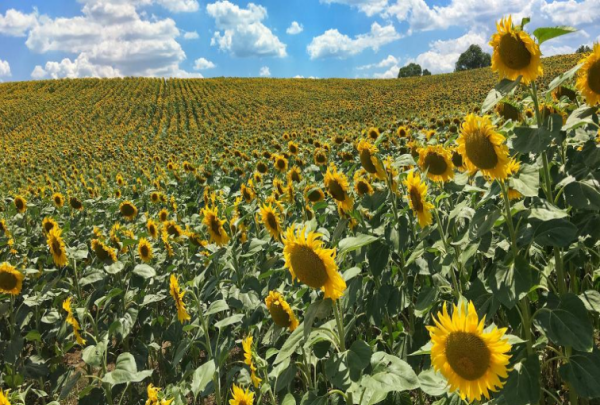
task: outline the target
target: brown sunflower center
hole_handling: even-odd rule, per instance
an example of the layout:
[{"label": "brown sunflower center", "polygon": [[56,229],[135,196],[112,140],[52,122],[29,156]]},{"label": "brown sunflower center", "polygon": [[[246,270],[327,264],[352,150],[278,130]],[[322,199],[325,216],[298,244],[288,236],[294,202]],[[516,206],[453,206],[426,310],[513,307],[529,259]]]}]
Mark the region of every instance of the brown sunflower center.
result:
[{"label": "brown sunflower center", "polygon": [[328,280],[328,276],[325,265],[322,260],[313,249],[307,246],[295,246],[290,256],[291,265],[294,272],[300,281],[313,288],[321,288]]},{"label": "brown sunflower center", "polygon": [[492,169],[498,164],[498,157],[492,143],[488,138],[484,132],[477,130],[469,135],[466,140],[465,144],[467,157],[472,161],[474,165],[481,169]]},{"label": "brown sunflower center", "polygon": [[272,303],[269,309],[271,315],[275,324],[282,327],[289,327],[291,320],[289,314],[285,311],[280,303],[277,301]]},{"label": "brown sunflower center", "polygon": [[157,230],[155,226],[154,225],[150,225],[149,227],[149,231],[150,235],[154,236],[153,237],[157,234]]},{"label": "brown sunflower center", "polygon": [[140,248],[140,250],[142,257],[148,257],[149,255],[149,249],[147,245],[142,245]]},{"label": "brown sunflower center", "polygon": [[267,213],[267,223],[270,228],[276,231],[278,230],[278,225],[277,220],[275,216],[272,212],[268,212],[270,213]]},{"label": "brown sunflower center", "polygon": [[297,171],[293,171],[291,174],[291,179],[295,182],[299,182],[300,180],[300,176],[298,172]]},{"label": "brown sunflower center", "polygon": [[62,254],[62,249],[60,241],[58,239],[54,238],[51,243],[52,249],[55,254],[59,256]]},{"label": "brown sunflower center", "polygon": [[320,153],[316,155],[316,159],[318,163],[322,163],[326,162],[326,158],[324,154]]},{"label": "brown sunflower center", "polygon": [[321,200],[321,193],[318,191],[320,190],[313,190],[308,193],[308,199],[312,202],[317,202]]},{"label": "brown sunflower center", "polygon": [[499,45],[498,50],[503,63],[511,69],[517,70],[525,68],[530,64],[532,56],[523,41],[519,38],[509,34],[505,34],[502,38]]},{"label": "brown sunflower center", "polygon": [[456,151],[454,151],[452,155],[452,163],[457,167],[462,167],[463,165],[462,155]]},{"label": "brown sunflower center", "polygon": [[589,68],[588,73],[588,85],[593,92],[600,95],[600,60],[598,60]]},{"label": "brown sunflower center", "polygon": [[212,216],[210,219],[210,227],[213,233],[220,236],[221,234],[221,227],[220,222],[216,217]]},{"label": "brown sunflower center", "polygon": [[337,180],[332,180],[329,184],[328,188],[329,192],[332,196],[332,197],[338,201],[344,201],[346,196],[346,194],[343,188]]},{"label": "brown sunflower center", "polygon": [[24,209],[24,204],[23,200],[19,199],[16,199],[15,201],[15,205],[18,210],[20,210]]},{"label": "brown sunflower center", "polygon": [[359,194],[363,195],[369,192],[369,184],[363,180],[360,180],[357,184],[357,190],[359,193]]},{"label": "brown sunflower center", "polygon": [[55,196],[54,201],[56,205],[61,205],[62,203],[62,199],[60,197],[56,197]]},{"label": "brown sunflower center", "polygon": [[252,197],[248,189],[244,188],[243,192],[243,196],[246,201],[251,200]]},{"label": "brown sunflower center", "polygon": [[454,371],[461,377],[467,380],[471,381],[479,379],[485,374],[489,367],[491,358],[491,354],[484,341],[479,337],[470,333],[462,332],[452,332],[448,337],[446,344],[446,355],[448,362]]},{"label": "brown sunflower center", "polygon": [[268,168],[267,167],[264,163],[261,162],[257,164],[257,170],[261,173],[263,174],[267,172]]},{"label": "brown sunflower center", "polygon": [[54,225],[54,223],[50,222],[46,222],[44,225],[44,229],[46,233],[48,233],[53,229]]},{"label": "brown sunflower center", "polygon": [[411,188],[409,193],[413,209],[418,212],[422,212],[423,210],[423,205],[421,193],[419,191],[416,187],[411,187]]},{"label": "brown sunflower center", "polygon": [[133,216],[135,213],[135,208],[130,204],[124,204],[121,208],[121,213],[125,216]]},{"label": "brown sunflower center", "polygon": [[285,161],[282,159],[278,159],[277,161],[277,165],[278,169],[284,169],[285,167]]},{"label": "brown sunflower center", "polygon": [[97,256],[101,261],[105,261],[109,256],[108,252],[101,244],[97,245],[95,249],[94,249]]},{"label": "brown sunflower center", "polygon": [[363,149],[360,153],[360,160],[363,167],[367,172],[371,173],[375,173],[378,171],[377,170],[371,159],[371,154],[369,149]]},{"label": "brown sunflower center", "polygon": [[402,137],[406,137],[406,130],[402,128],[399,131],[399,135]]},{"label": "brown sunflower center", "polygon": [[17,285],[18,284],[18,280],[16,276],[14,274],[6,272],[0,272],[0,289],[6,291],[14,289]]},{"label": "brown sunflower center", "polygon": [[429,173],[436,175],[440,175],[446,172],[448,168],[448,165],[444,157],[434,152],[435,153],[428,153],[424,160],[424,164]]}]

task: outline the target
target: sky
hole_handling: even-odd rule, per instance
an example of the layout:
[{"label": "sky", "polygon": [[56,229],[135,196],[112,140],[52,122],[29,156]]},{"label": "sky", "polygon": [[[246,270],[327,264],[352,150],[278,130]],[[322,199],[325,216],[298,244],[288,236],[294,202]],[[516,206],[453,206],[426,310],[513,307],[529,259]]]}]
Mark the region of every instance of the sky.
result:
[{"label": "sky", "polygon": [[195,78],[229,76],[237,77],[360,78],[395,78],[400,67],[414,61],[435,74],[451,72],[458,57],[470,44],[478,44],[487,52],[491,51],[488,44],[497,20],[510,14],[516,22],[529,15],[532,21],[526,28],[530,31],[543,26],[569,25],[577,28],[579,32],[542,44],[542,51],[545,56],[572,52],[581,45],[600,41],[600,0],[265,0],[244,1],[226,0],[0,0],[0,81],[17,81],[85,77],[113,77],[138,76]]}]

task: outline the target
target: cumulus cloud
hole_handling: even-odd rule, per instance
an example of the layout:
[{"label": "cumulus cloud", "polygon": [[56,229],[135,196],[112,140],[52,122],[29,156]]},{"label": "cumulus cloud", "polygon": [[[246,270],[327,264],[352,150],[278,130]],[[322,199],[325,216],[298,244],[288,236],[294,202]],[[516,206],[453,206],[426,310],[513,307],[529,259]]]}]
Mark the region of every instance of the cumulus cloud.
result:
[{"label": "cumulus cloud", "polygon": [[400,67],[396,64],[392,66],[389,69],[382,73],[374,73],[373,76],[375,78],[382,79],[386,79],[397,78]]},{"label": "cumulus cloud", "polygon": [[216,66],[214,63],[204,58],[200,58],[195,60],[194,70],[203,70],[215,68]]},{"label": "cumulus cloud", "polygon": [[287,28],[286,33],[290,35],[296,35],[302,32],[303,30],[303,26],[297,22],[295,21],[293,21],[290,26],[290,27]]},{"label": "cumulus cloud", "polygon": [[190,31],[192,32],[185,32],[183,36],[184,39],[187,40],[194,40],[199,38],[199,34],[195,31]]},{"label": "cumulus cloud", "polygon": [[329,57],[344,58],[358,54],[369,48],[376,51],[382,46],[402,37],[397,33],[393,25],[382,26],[375,22],[372,24],[370,33],[358,35],[353,39],[346,35],[341,33],[336,29],[332,29],[328,30],[323,34],[312,39],[311,43],[307,47],[307,51],[311,59],[327,58]]},{"label": "cumulus cloud", "polygon": [[8,61],[6,61],[0,60],[0,77],[10,77],[11,75],[10,65],[9,65]]},{"label": "cumulus cloud", "polygon": [[269,67],[265,66],[264,66],[262,67],[261,68],[259,74],[260,77],[270,77],[271,75],[271,73]]},{"label": "cumulus cloud", "polygon": [[227,52],[234,56],[241,57],[268,56],[283,57],[287,56],[286,47],[272,31],[261,22],[267,17],[267,8],[250,2],[245,9],[225,0],[206,5],[207,13],[215,20],[215,24],[218,30],[214,34],[210,45],[216,46],[222,51]]},{"label": "cumulus cloud", "polygon": [[31,14],[25,14],[14,9],[8,9],[4,15],[0,14],[0,34],[11,36],[20,37],[25,36],[27,32],[37,24],[37,13],[35,12]]},{"label": "cumulus cloud", "polygon": [[388,0],[320,0],[321,3],[330,4],[334,3],[347,5],[358,9],[362,12],[366,14],[367,16],[371,16],[381,12],[385,9],[388,4]]},{"label": "cumulus cloud", "polygon": [[382,68],[396,65],[399,63],[399,59],[395,57],[392,55],[388,55],[388,57],[384,59],[377,63],[365,65],[357,67],[357,70],[366,70],[376,68]]},{"label": "cumulus cloud", "polygon": [[430,43],[428,51],[417,56],[415,61],[425,69],[427,69],[433,73],[443,73],[453,71],[456,63],[461,53],[465,51],[470,45],[475,44],[481,46],[486,53],[492,51],[488,44],[488,35],[484,32],[474,32],[472,31],[462,36],[454,39],[444,40],[438,40]]},{"label": "cumulus cloud", "polygon": [[121,5],[128,4],[137,7],[149,6],[155,4],[160,6],[174,13],[187,12],[194,12],[199,10],[199,5],[198,0],[76,0],[79,2],[84,4],[107,3],[111,3],[117,5]]}]

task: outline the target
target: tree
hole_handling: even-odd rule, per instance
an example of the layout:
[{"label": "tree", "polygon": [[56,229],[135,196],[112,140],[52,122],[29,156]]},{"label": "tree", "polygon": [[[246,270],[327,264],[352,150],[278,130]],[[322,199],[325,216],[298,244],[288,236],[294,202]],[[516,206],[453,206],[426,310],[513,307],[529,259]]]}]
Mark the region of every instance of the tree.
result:
[{"label": "tree", "polygon": [[587,53],[592,52],[592,50],[589,46],[583,45],[576,50],[577,55],[578,54]]},{"label": "tree", "polygon": [[413,63],[411,63],[399,69],[398,78],[412,77],[417,76],[421,76],[422,70],[421,66],[417,64]]},{"label": "tree", "polygon": [[479,45],[472,44],[466,51],[461,54],[455,66],[455,72],[490,66],[491,64],[491,56],[483,51]]},{"label": "tree", "polygon": [[423,76],[427,76],[431,75],[431,73],[428,69],[424,69],[422,74]]}]

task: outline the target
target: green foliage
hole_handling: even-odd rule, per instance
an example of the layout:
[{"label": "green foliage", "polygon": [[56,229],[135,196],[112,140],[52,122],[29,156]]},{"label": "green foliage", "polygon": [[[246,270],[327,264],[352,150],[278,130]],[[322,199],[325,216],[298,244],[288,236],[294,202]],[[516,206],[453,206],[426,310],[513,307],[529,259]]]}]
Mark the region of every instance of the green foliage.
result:
[{"label": "green foliage", "polygon": [[491,65],[491,55],[484,52],[479,45],[473,44],[469,46],[469,48],[460,55],[458,60],[455,65],[455,70],[456,72],[480,68],[487,67]]},{"label": "green foliage", "polygon": [[422,75],[422,69],[420,65],[415,63],[409,63],[409,64],[399,69],[398,78],[402,78],[420,76]]}]

